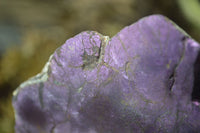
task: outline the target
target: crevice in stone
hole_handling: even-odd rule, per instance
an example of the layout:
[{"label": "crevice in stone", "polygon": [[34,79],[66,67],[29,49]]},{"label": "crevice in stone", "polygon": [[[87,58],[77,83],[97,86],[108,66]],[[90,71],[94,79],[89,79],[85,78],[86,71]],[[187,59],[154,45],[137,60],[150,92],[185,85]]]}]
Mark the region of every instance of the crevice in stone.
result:
[{"label": "crevice in stone", "polygon": [[125,64],[125,71],[127,78],[128,76],[128,71],[130,68],[130,62],[128,60]]},{"label": "crevice in stone", "polygon": [[194,76],[193,86],[192,97],[192,101],[196,101],[200,102],[200,51],[199,51],[198,55],[194,64],[194,68],[193,72]]},{"label": "crevice in stone", "polygon": [[173,72],[169,77],[169,88],[171,92],[172,90],[172,86],[173,88],[175,81],[175,77],[174,79],[175,72]]},{"label": "crevice in stone", "polygon": [[[189,37],[187,36],[183,36],[181,40],[182,44],[183,44],[183,48],[180,59],[176,66],[172,75],[171,76],[172,80],[174,77],[174,81],[170,89],[173,91],[172,89],[175,83],[176,79],[176,73],[179,66],[182,62],[185,56],[186,48],[187,41]],[[174,128],[174,132],[175,132],[179,133],[180,131],[180,123],[179,125],[181,118],[181,114],[179,113],[181,113],[179,109],[180,107],[180,103],[178,102],[176,106],[177,108],[176,114],[175,125],[176,128]]]},{"label": "crevice in stone", "polygon": [[183,49],[181,55],[181,56],[173,71],[169,77],[170,85],[169,87],[170,91],[174,91],[172,89],[174,85],[175,81],[175,80],[177,69],[182,61],[185,55],[185,52],[186,42],[188,38],[188,36],[184,36],[184,38],[183,36],[181,40],[183,44]]}]

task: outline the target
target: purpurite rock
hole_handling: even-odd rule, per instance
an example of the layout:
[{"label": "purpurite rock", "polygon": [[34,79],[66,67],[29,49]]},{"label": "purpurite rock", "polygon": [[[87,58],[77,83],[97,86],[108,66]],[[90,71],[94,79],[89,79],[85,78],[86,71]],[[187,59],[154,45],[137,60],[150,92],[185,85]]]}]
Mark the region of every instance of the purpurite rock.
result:
[{"label": "purpurite rock", "polygon": [[192,39],[185,33],[168,19],[160,15],[153,15],[144,18],[133,24],[122,29],[118,34],[111,38],[92,31],[83,32],[68,40],[60,47],[52,55],[41,73],[21,84],[14,93],[13,100],[13,105],[15,109],[16,127],[15,126],[16,133],[144,133],[200,133],[200,108],[197,96],[192,102],[192,94],[194,86],[194,65],[198,55],[200,47],[199,44]]}]

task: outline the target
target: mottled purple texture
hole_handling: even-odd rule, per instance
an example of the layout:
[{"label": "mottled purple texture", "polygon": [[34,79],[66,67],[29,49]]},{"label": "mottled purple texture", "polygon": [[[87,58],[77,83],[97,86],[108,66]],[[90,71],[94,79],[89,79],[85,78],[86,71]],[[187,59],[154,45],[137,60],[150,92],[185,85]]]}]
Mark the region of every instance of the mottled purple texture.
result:
[{"label": "mottled purple texture", "polygon": [[50,58],[46,66],[42,72],[21,85],[14,93],[13,100],[13,105],[15,109],[16,122],[15,133],[196,133],[200,132],[200,105],[192,103],[191,96],[194,79],[193,71],[195,62],[200,48],[199,44],[192,39],[168,19],[160,15],[153,15],[144,18],[132,25],[126,27],[111,39],[96,32],[92,31],[83,32],[68,40],[59,48],[55,52]]}]

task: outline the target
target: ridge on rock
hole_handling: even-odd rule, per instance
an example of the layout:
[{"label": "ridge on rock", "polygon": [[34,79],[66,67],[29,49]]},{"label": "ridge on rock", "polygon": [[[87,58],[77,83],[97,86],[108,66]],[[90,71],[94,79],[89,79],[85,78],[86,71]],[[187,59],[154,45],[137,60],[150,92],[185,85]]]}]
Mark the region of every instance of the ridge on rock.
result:
[{"label": "ridge on rock", "polygon": [[41,73],[21,84],[13,94],[13,104],[15,111],[16,124],[15,129],[16,133],[123,133],[154,133],[170,133],[174,132],[179,133],[200,133],[200,108],[198,98],[194,102],[192,99],[195,78],[194,71],[197,72],[194,66],[198,60],[200,45],[175,24],[165,17],[161,15],[153,15],[144,18],[133,24],[124,28],[112,38],[104,36],[97,32],[93,31],[85,31],[68,40],[51,55],[49,60]]}]

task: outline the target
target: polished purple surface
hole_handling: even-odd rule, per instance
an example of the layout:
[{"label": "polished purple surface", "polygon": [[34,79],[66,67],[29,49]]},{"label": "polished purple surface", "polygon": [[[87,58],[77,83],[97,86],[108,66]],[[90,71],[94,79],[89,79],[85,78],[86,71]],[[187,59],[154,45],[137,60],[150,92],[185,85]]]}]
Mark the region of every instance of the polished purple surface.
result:
[{"label": "polished purple surface", "polygon": [[199,44],[192,39],[170,20],[160,15],[153,15],[144,18],[133,24],[124,28],[116,35],[110,39],[108,36],[104,36],[96,32],[92,31],[83,32],[68,40],[65,44],[58,48],[50,58],[42,72],[19,86],[14,93],[13,100],[13,105],[15,109],[16,122],[15,133],[123,133],[170,133],[174,132],[179,133],[195,133],[200,132],[200,107],[198,101],[192,102],[192,92],[194,80],[194,65],[200,48]]}]

